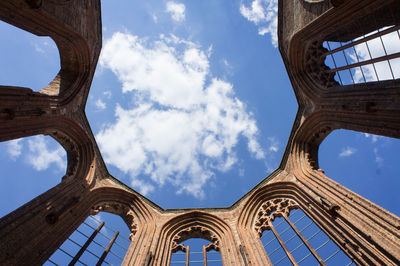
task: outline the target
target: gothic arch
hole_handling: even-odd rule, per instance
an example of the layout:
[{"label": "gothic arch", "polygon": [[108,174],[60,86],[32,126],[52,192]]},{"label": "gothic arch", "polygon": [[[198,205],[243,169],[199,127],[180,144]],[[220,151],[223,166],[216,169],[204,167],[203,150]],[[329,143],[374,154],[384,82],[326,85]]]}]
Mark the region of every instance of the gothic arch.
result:
[{"label": "gothic arch", "polygon": [[109,184],[86,192],[86,195],[78,194],[74,197],[79,201],[75,203],[58,216],[55,224],[62,220],[65,225],[63,225],[65,234],[59,234],[54,236],[53,242],[54,250],[49,251],[49,256],[53,253],[57,247],[63,243],[69,235],[71,235],[85,220],[89,216],[97,213],[100,211],[110,212],[119,216],[124,220],[131,232],[130,239],[132,241],[126,254],[124,263],[128,265],[138,261],[142,253],[147,253],[149,246],[144,245],[153,237],[155,229],[155,224],[151,209],[133,192],[121,188],[110,182]]},{"label": "gothic arch", "polygon": [[228,224],[216,216],[208,213],[197,211],[193,211],[191,212],[179,215],[165,223],[160,230],[160,238],[155,253],[154,265],[168,265],[173,251],[182,248],[179,244],[180,243],[187,239],[199,237],[211,241],[213,244],[208,248],[214,248],[219,250],[224,264],[229,265],[237,261],[234,257],[238,257],[237,249],[234,244],[233,234]]},{"label": "gothic arch", "polygon": [[91,213],[103,210],[119,215],[127,224],[131,232],[131,244],[125,256],[124,264],[129,265],[136,263],[140,260],[141,256],[149,251],[150,246],[146,245],[154,236],[155,231],[154,210],[145,202],[141,198],[141,196],[131,191],[126,190],[117,186],[112,180],[111,185],[94,189],[90,194],[88,201],[89,203],[85,209],[87,210],[85,218]]},{"label": "gothic arch", "polygon": [[[360,230],[366,223],[370,223],[369,218],[364,217],[366,211],[357,206],[353,203],[349,206],[335,198],[326,198],[319,195],[330,195],[327,191],[321,192],[313,186],[296,178],[298,180],[291,182],[278,182],[270,184],[260,188],[249,197],[240,212],[238,223],[238,231],[241,232],[241,239],[246,246],[257,247],[253,250],[248,250],[249,253],[253,253],[253,257],[259,259],[258,263],[262,263],[269,260],[259,243],[257,234],[254,228],[257,217],[257,213],[262,205],[266,201],[278,198],[286,198],[294,201],[307,215],[316,224],[353,260],[362,264],[369,263],[373,261],[385,262],[390,255],[385,252],[380,252],[378,248],[373,252],[369,251],[372,238],[364,235]],[[380,223],[379,226],[384,226],[383,223],[393,228],[386,235],[391,235],[395,234],[395,221],[386,216],[386,220],[380,222],[377,217],[373,222]],[[354,214],[358,218],[359,222],[350,222]],[[327,186],[322,183],[316,188]],[[360,210],[360,213],[352,212],[355,210]],[[355,195],[349,194],[346,196],[358,196],[354,193]],[[372,212],[368,215],[373,215]]]},{"label": "gothic arch", "polygon": [[[46,117],[35,119],[29,119],[29,122],[22,125],[17,121],[13,120],[0,126],[0,140],[8,140],[42,134],[51,136],[63,146],[67,153],[67,170],[64,177],[64,181],[69,180],[84,180],[87,178],[89,183],[91,177],[88,175],[90,167],[94,164],[95,153],[93,145],[84,128],[83,128],[76,122],[70,119],[61,116],[52,118]],[[12,127],[12,132],[4,133],[2,127],[9,130]]]},{"label": "gothic arch", "polygon": [[[39,92],[27,91],[23,88],[8,87],[8,90],[13,90],[21,95],[33,95],[36,97],[42,97],[55,96],[63,102],[68,102],[72,100],[77,93],[85,91],[84,98],[86,98],[97,60],[101,46],[101,23],[100,13],[91,13],[95,9],[100,10],[100,0],[92,0],[86,4],[86,15],[78,14],[83,8],[71,8],[71,5],[81,5],[72,1],[67,5],[53,1],[44,2],[40,1],[25,1],[20,5],[10,4],[6,2],[2,3],[0,10],[2,19],[9,23],[28,31],[39,36],[50,36],[55,42],[59,50],[61,68],[58,74],[50,84]],[[73,16],[77,21],[74,28],[67,19]],[[53,15],[58,13],[65,13],[66,15],[62,17]],[[90,27],[75,27],[81,24],[92,26]],[[30,10],[30,12],[20,12],[21,9]],[[92,32],[86,31],[91,28],[95,30]],[[97,34],[97,38],[92,37]],[[47,25],[53,25],[51,28]]]}]

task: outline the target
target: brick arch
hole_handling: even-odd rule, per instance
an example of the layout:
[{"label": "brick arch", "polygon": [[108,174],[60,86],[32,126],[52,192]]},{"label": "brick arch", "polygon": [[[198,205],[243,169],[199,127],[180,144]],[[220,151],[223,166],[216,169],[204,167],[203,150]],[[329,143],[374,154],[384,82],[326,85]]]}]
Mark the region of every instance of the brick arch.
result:
[{"label": "brick arch", "polygon": [[[348,110],[340,112],[327,110],[321,110],[310,115],[295,131],[293,136],[292,145],[287,167],[291,169],[302,169],[303,172],[309,172],[313,170],[318,170],[323,171],[319,169],[318,158],[318,154],[319,146],[332,131],[339,129],[343,129],[380,135],[391,137],[399,138],[398,120],[396,113],[386,115],[385,117],[381,117],[379,114],[358,112],[354,110]],[[360,109],[368,109],[368,104],[364,104],[360,103]],[[356,119],[357,123],[353,123]]]},{"label": "brick arch", "polygon": [[[100,10],[100,0],[92,0],[86,6],[87,10],[82,10],[82,8],[74,8],[70,6],[73,5],[81,6],[73,1],[67,5],[53,1],[26,1],[22,2],[23,6],[10,4],[6,2],[2,3],[0,10],[2,19],[8,23],[39,36],[48,36],[52,38],[57,45],[60,55],[60,62],[61,68],[58,74],[50,84],[39,92],[33,92],[24,88],[8,87],[2,88],[8,91],[14,90],[16,94],[40,97],[56,96],[62,102],[70,102],[79,92],[86,99],[91,79],[93,75],[101,47],[101,23],[100,12],[94,14],[93,9]],[[70,16],[77,20],[74,26],[69,23]],[[20,12],[21,9],[30,10],[30,12]],[[54,16],[54,14],[66,14],[63,16]],[[80,28],[80,24],[87,26]]]},{"label": "brick arch", "polygon": [[[318,204],[314,198],[301,189],[293,182],[276,182],[274,183],[265,185],[259,188],[252,193],[243,205],[240,211],[237,226],[243,245],[252,248],[247,248],[247,252],[255,259],[256,259],[255,264],[271,264],[271,263],[259,239],[260,233],[267,228],[261,223],[259,218],[260,214],[260,209],[266,202],[284,198],[296,204],[296,207],[300,208],[311,217],[314,216],[310,212],[309,206],[314,205],[319,217],[324,211]],[[321,224],[321,221],[316,221],[317,224]]]},{"label": "brick arch", "polygon": [[[104,186],[92,189],[86,188],[84,192],[77,183],[73,192],[63,201],[68,203],[71,199],[75,199],[74,203],[66,208],[62,208],[63,212],[59,212],[55,220],[54,225],[63,227],[64,234],[53,234],[50,236],[52,245],[52,250],[46,250],[49,256],[84,222],[89,215],[95,214],[101,211],[108,212],[120,216],[124,221],[128,227],[131,233],[130,235],[131,243],[125,256],[124,264],[133,265],[142,259],[142,254],[146,254],[150,247],[146,244],[154,237],[155,227],[155,223],[153,215],[154,211],[142,200],[141,196],[132,190],[122,188],[117,186],[112,178],[107,178],[102,181]],[[50,210],[50,214],[55,212]]]},{"label": "brick arch", "polygon": [[50,136],[56,140],[66,151],[67,155],[67,170],[63,178],[63,181],[76,180],[76,179],[85,180],[89,183],[92,177],[90,174],[90,170],[94,163],[94,160],[96,156],[93,144],[86,131],[75,121],[63,116],[58,117],[46,117],[35,119],[31,119],[29,123],[21,125],[18,121],[10,121],[6,127],[12,126],[12,131],[7,134],[2,134],[0,125],[0,140],[3,141],[37,135],[41,134]]},{"label": "brick arch", "polygon": [[178,216],[166,222],[161,228],[160,237],[155,253],[154,265],[168,265],[173,251],[178,248],[183,248],[178,246],[178,244],[190,238],[194,238],[199,237],[213,242],[209,248],[214,248],[220,250],[222,259],[224,264],[229,265],[237,260],[238,255],[238,251],[234,244],[233,234],[229,225],[215,215],[199,211],[193,211]]},{"label": "brick arch", "polygon": [[85,207],[87,214],[95,214],[101,211],[109,212],[120,216],[125,221],[132,233],[131,238],[135,237],[136,238],[146,230],[154,227],[154,222],[153,211],[139,196],[136,192],[122,189],[119,187],[111,185],[95,189],[89,193]]}]

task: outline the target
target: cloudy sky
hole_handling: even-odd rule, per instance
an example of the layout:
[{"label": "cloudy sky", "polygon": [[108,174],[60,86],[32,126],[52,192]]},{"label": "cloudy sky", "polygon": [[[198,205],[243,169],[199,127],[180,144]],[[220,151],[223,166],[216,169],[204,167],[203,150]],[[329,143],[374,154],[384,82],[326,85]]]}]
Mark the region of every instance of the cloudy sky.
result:
[{"label": "cloudy sky", "polygon": [[[277,2],[268,0],[236,1],[172,1],[151,0],[147,1],[102,1],[103,31],[103,47],[86,108],[87,115],[103,157],[111,174],[164,208],[174,208],[230,206],[277,167],[283,154],[297,109],[297,104],[277,48]],[[398,152],[400,145],[398,140],[366,134],[340,130],[332,133],[321,145],[319,158],[321,167],[328,176],[400,216],[400,198],[397,193],[399,170],[395,167],[399,162]],[[59,183],[65,171],[66,163],[65,150],[48,136],[35,136],[29,138],[0,143],[0,196],[0,217],[6,214]],[[1,43],[0,84],[29,87],[37,91],[52,80],[59,68],[58,51],[53,41],[45,37],[36,37],[0,21],[0,34],[5,38]]]}]

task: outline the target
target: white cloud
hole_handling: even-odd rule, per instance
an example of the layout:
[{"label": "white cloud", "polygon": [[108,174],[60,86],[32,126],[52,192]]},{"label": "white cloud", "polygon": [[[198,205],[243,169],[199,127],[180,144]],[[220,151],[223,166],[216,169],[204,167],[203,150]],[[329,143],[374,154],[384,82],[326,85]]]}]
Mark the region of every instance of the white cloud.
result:
[{"label": "white cloud", "polygon": [[247,19],[255,24],[258,28],[258,32],[260,35],[264,35],[268,33],[271,35],[271,40],[273,44],[276,48],[278,44],[277,29],[277,19],[278,9],[277,0],[253,0],[250,6],[247,6],[242,3],[240,6],[240,13]]},{"label": "white cloud", "polygon": [[172,19],[178,22],[181,22],[185,20],[185,6],[184,4],[171,1],[168,1],[166,4],[166,11],[171,14]]},{"label": "white cloud", "polygon": [[104,110],[106,107],[106,103],[104,102],[100,99],[99,99],[95,102],[95,106],[100,110]]},{"label": "white cloud", "polygon": [[153,13],[152,18],[155,24],[156,23],[158,22],[158,17],[154,14]]},{"label": "white cloud", "polygon": [[7,151],[10,156],[11,159],[15,161],[21,154],[23,145],[22,146],[22,142],[21,144],[22,139],[14,139],[16,140],[12,140],[7,143]]},{"label": "white cloud", "polygon": [[240,177],[244,177],[245,173],[245,170],[242,168],[240,168],[238,173]]},{"label": "white cloud", "polygon": [[35,51],[36,51],[43,54],[45,53],[45,51],[39,44],[35,43],[34,45]]},{"label": "white cloud", "polygon": [[373,151],[374,151],[375,158],[375,162],[380,166],[382,166],[384,161],[384,159],[379,155],[379,151],[378,148],[375,147]]},{"label": "white cloud", "polygon": [[111,98],[112,94],[112,92],[107,90],[108,91],[104,91],[103,93],[109,100]]},{"label": "white cloud", "polygon": [[357,150],[355,148],[347,146],[347,147],[341,149],[343,150],[339,153],[339,157],[348,157],[354,154]]},{"label": "white cloud", "polygon": [[268,149],[271,152],[277,152],[279,149],[279,141],[274,137],[268,137],[268,139],[270,143],[270,145]]},{"label": "white cloud", "polygon": [[48,41],[42,39],[35,41],[33,44],[36,52],[44,54],[46,53],[46,49],[47,51],[50,47],[50,43]]},{"label": "white cloud", "polygon": [[225,73],[224,77],[226,78],[228,76],[232,76],[234,73],[232,65],[227,61],[229,60],[224,59],[220,61],[222,65],[224,68],[224,75]]},{"label": "white cloud", "polygon": [[170,183],[177,187],[177,193],[188,193],[200,198],[204,196],[203,186],[211,179],[215,177],[214,171],[228,171],[237,161],[235,148],[240,138],[244,137],[247,141],[248,150],[256,159],[264,159],[265,155],[257,140],[258,129],[251,113],[246,112],[246,106],[235,96],[231,83],[212,77],[209,71],[209,61],[206,53],[194,44],[173,36],[166,38],[162,35],[160,40],[151,43],[130,34],[116,33],[105,43],[100,61],[101,65],[112,70],[122,84],[122,92],[142,100],[135,106],[128,109],[118,105],[115,110],[116,122],[109,124],[105,124],[103,128],[96,136],[98,142],[107,163],[112,164],[131,177],[131,184],[143,193],[154,191],[155,187]]},{"label": "white cloud", "polygon": [[364,136],[367,138],[371,138],[371,142],[374,143],[375,143],[380,139],[384,137],[381,136],[372,134],[364,133]]},{"label": "white cloud", "polygon": [[61,146],[51,150],[48,146],[49,145],[44,136],[35,136],[28,140],[28,144],[29,152],[26,157],[29,164],[36,170],[40,171],[48,169],[53,163],[58,169],[63,170],[66,168],[66,155],[65,151]]}]

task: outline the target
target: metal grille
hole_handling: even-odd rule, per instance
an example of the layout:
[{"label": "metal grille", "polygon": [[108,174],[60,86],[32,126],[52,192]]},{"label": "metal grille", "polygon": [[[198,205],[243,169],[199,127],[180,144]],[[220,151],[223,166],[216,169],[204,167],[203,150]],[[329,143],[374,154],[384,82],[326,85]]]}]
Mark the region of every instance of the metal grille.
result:
[{"label": "metal grille", "polygon": [[347,85],[386,80],[400,79],[400,34],[399,32],[400,26],[392,26],[383,28],[345,43],[337,42],[325,41],[322,46],[328,50],[322,55],[326,57],[325,64],[330,68],[327,72],[335,74],[334,79],[341,85]]},{"label": "metal grille", "polygon": [[289,217],[277,217],[272,223],[272,230],[268,230],[263,233],[261,240],[268,256],[273,265],[292,265],[291,261],[304,265],[326,265],[330,264],[335,265],[349,265],[354,264],[352,260],[317,226],[302,210],[298,209],[290,212]]},{"label": "metal grille", "polygon": [[[89,216],[81,225],[54,253],[46,262],[45,265],[66,265],[66,262],[72,263],[75,257],[76,258],[75,265],[94,265],[100,261],[103,265],[119,265],[121,264],[131,241],[125,236],[119,234],[119,232],[105,225],[95,216]],[[77,255],[82,249],[83,253],[79,256]],[[84,244],[88,242],[88,247]],[[94,238],[90,239],[93,234]]]},{"label": "metal grille", "polygon": [[179,251],[171,255],[171,260],[170,265],[188,265],[186,264],[193,265],[223,265],[221,256],[220,252],[212,250],[205,252],[204,247],[208,245],[210,242],[206,240],[202,239],[190,239],[183,242],[186,247],[189,247],[187,253],[185,252]]}]

